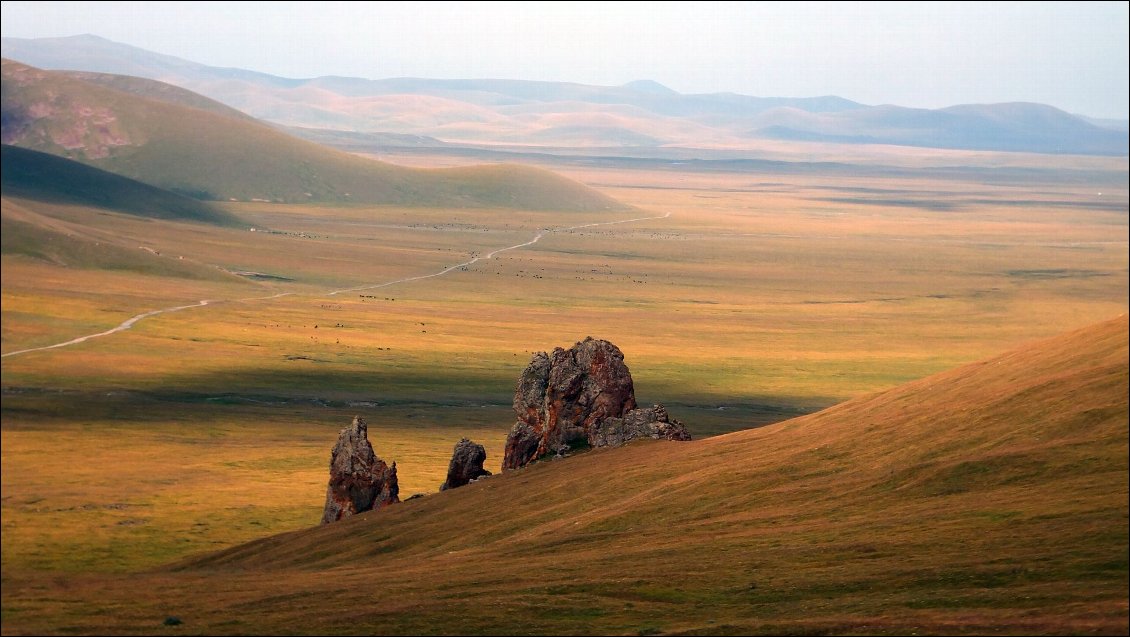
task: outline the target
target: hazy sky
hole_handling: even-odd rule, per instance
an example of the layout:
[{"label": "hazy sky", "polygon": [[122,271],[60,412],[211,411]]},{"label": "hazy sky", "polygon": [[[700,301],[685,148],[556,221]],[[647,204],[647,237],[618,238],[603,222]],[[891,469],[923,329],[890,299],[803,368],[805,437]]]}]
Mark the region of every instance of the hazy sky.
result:
[{"label": "hazy sky", "polygon": [[0,29],[4,36],[34,38],[86,33],[211,65],[241,67],[288,77],[343,75],[363,77],[494,78],[536,79],[610,85],[651,78],[683,93],[732,91],[751,95],[800,97],[834,94],[868,104],[886,103],[933,108],[956,104],[1019,101],[1044,102],[1074,113],[1124,119],[1128,117],[1130,62],[1129,12],[1127,2],[825,3],[630,3],[250,2],[3,2]]}]

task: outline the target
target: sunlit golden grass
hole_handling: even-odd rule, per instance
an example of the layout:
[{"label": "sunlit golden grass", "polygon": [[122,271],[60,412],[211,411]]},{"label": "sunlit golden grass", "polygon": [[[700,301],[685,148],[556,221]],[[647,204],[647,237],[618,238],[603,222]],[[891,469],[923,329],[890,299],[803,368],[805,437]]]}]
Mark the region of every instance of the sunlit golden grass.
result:
[{"label": "sunlit golden grass", "polygon": [[152,633],[167,615],[183,619],[186,630],[212,633],[308,632],[449,634],[608,633],[746,634],[755,633],[1124,633],[1127,625],[1127,325],[1126,316],[785,423],[689,443],[642,443],[550,462],[321,528],[279,535],[146,574],[59,578],[5,574],[6,628],[24,631]]},{"label": "sunlit golden grass", "polygon": [[[516,378],[534,351],[569,345],[589,335],[609,339],[625,352],[640,403],[664,402],[699,438],[777,421],[993,355],[1009,347],[1127,312],[1126,184],[1103,194],[1123,203],[1122,213],[1095,207],[1091,184],[1055,183],[1033,189],[910,178],[870,182],[848,178],[585,170],[573,173],[641,211],[611,215],[230,204],[225,207],[249,224],[241,230],[149,222],[87,209],[22,202],[54,229],[167,258],[282,278],[204,280],[54,265],[7,253],[3,257],[3,352],[43,346],[114,327],[141,312],[213,299],[215,304],[145,319],[130,330],[75,346],[3,358],[3,498],[4,630],[142,631],[143,620],[89,619],[177,612],[168,595],[190,598],[211,632],[268,632],[290,618],[307,622],[301,603],[261,626],[239,622],[232,598],[187,595],[212,577],[192,575],[153,588],[65,608],[51,601],[60,582],[96,588],[117,579],[77,575],[153,568],[174,559],[313,524],[321,509],[330,447],[353,413],[366,416],[378,455],[397,462],[403,495],[437,490],[455,441],[466,435],[488,447],[488,469],[498,469]],[[969,557],[945,533],[955,526],[974,539],[1029,517],[1064,552],[1079,529],[1126,528],[1109,509],[1060,530],[1071,502],[1037,503],[1025,481],[984,501],[968,493],[946,495],[952,521],[921,533],[893,519],[930,516],[935,501],[894,502],[885,494],[850,515],[833,506],[845,493],[820,495],[804,514],[779,508],[817,493],[804,476],[837,482],[844,472],[823,474],[821,455],[770,459],[705,443],[684,462],[647,447],[625,451],[609,490],[647,485],[667,458],[687,471],[669,485],[685,512],[651,512],[642,494],[636,517],[602,522],[583,538],[538,544],[523,567],[493,575],[488,565],[515,552],[451,556],[452,566],[400,564],[383,600],[408,595],[364,616],[375,622],[396,609],[401,632],[437,631],[434,573],[446,573],[450,606],[511,609],[536,632],[604,631],[794,632],[814,609],[813,632],[899,632],[918,618],[933,631],[1058,632],[1039,606],[1050,599],[1071,607],[1072,631],[1084,632],[1090,607],[1101,630],[1111,627],[1109,602],[1090,602],[1085,587],[1067,599],[1045,580],[1024,576],[1032,606],[1005,611],[992,583],[1039,557],[1029,552],[998,568],[973,564],[975,554],[998,554],[1005,540],[984,540]],[[666,563],[667,539],[638,545],[615,534],[666,521],[718,536],[707,555]],[[551,232],[534,244],[438,277],[332,295],[333,291],[424,275],[533,238],[540,231],[671,212],[666,218]],[[767,561],[776,598],[745,601],[752,575],[730,572],[705,585],[722,564]],[[914,569],[953,561],[941,600],[969,615],[938,610]],[[853,187],[889,190],[874,197],[952,203],[956,208],[828,201]],[[776,473],[752,485],[707,467],[711,453]],[[361,572],[285,576],[297,591],[323,583],[346,597],[345,583],[373,578]],[[542,512],[538,524],[564,524],[590,500],[560,501]],[[574,484],[606,483],[597,454]],[[707,514],[735,497],[730,522],[707,522]],[[483,610],[465,631],[503,630]],[[587,564],[588,588],[571,589],[577,560]],[[954,454],[976,451],[955,435],[939,443]],[[472,521],[497,507],[483,499],[461,516]],[[441,507],[434,496],[405,505],[403,512]],[[520,515],[495,530],[503,538],[530,520]],[[273,576],[246,575],[248,589],[272,585]],[[746,538],[750,520],[780,520]],[[781,501],[732,496],[732,486]],[[673,572],[690,574],[687,586],[670,587]],[[810,579],[823,573],[836,582],[823,589]],[[1085,453],[1064,470],[1090,466]],[[607,509],[636,510],[613,497]],[[846,531],[825,522],[855,519]],[[314,622],[319,631],[351,631]],[[936,441],[910,446],[925,453]]]},{"label": "sunlit golden grass", "polygon": [[[430,274],[489,251],[530,240],[541,228],[560,228],[609,220],[601,215],[512,214],[493,211],[409,211],[391,208],[325,208],[243,205],[232,208],[260,231],[242,233],[206,228],[163,234],[129,220],[114,220],[117,235],[160,251],[295,280],[248,283],[248,296],[293,290],[300,296],[222,305],[168,316],[114,339],[136,342],[146,352],[194,346],[161,341],[190,336],[206,346],[176,357],[179,377],[210,368],[274,367],[285,355],[319,357],[321,365],[364,372],[366,361],[389,359],[386,348],[397,347],[393,358],[424,363],[456,353],[469,357],[467,375],[493,375],[496,362],[597,334],[622,345],[644,379],[651,370],[688,370],[683,378],[662,374],[691,394],[774,394],[827,402],[916,377],[985,355],[1030,336],[1048,334],[1120,311],[1126,304],[1125,217],[1085,209],[1043,210],[985,204],[960,212],[822,202],[815,186],[803,183],[771,192],[733,192],[720,185],[720,175],[692,175],[688,190],[621,189],[617,195],[667,218],[547,234],[539,243],[437,278],[330,296],[329,291]],[[113,378],[124,366],[116,363],[111,369],[88,368],[97,377]],[[708,367],[731,380],[716,379],[693,386]],[[37,355],[47,368],[71,352]],[[710,199],[703,199],[702,179],[715,187]],[[999,189],[986,198],[1016,196],[1012,189]],[[624,182],[636,174],[615,173],[605,178]],[[14,328],[4,347],[20,347]],[[191,299],[208,295],[176,290]],[[902,184],[913,193],[925,184]],[[76,294],[89,288],[76,280]]]},{"label": "sunlit golden grass", "polygon": [[[64,395],[54,400],[72,401],[85,399],[86,409],[58,405],[55,411],[40,408],[31,396],[6,394],[8,414],[3,433],[3,559],[6,568],[72,572],[127,571],[148,568],[175,558],[317,523],[328,477],[329,447],[350,416],[347,408],[331,409],[312,420],[301,408],[280,405],[271,410],[248,400],[227,404],[200,399],[203,417],[180,405],[178,414],[159,401],[123,396],[98,398]],[[438,491],[454,444],[464,435],[487,443],[491,466],[497,471],[505,430],[474,413],[456,423],[423,421],[411,406],[394,408],[370,428],[370,437],[382,457],[398,462],[402,497]],[[50,454],[40,446],[49,439]],[[499,408],[488,413],[497,420]],[[60,489],[60,477],[70,486]]]}]

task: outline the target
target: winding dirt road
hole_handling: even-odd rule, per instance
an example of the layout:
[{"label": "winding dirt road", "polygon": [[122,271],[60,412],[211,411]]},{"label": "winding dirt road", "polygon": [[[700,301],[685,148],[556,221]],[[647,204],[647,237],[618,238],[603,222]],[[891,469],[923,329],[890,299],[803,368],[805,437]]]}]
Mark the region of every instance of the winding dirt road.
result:
[{"label": "winding dirt road", "polygon": [[40,351],[64,347],[84,342],[91,339],[109,335],[129,329],[140,320],[149,317],[195,307],[207,306],[215,301],[203,300],[193,304],[156,310],[143,313],[128,319],[116,327],[99,333],[83,336],[64,342],[42,347],[19,350],[3,354],[0,358],[4,358],[31,352]]},{"label": "winding dirt road", "polygon": [[360,286],[332,291],[328,295],[335,295],[348,292],[376,289],[407,282],[438,277],[458,269],[469,266],[479,261],[492,259],[495,255],[504,252],[534,245],[546,234],[562,232],[597,226],[621,224],[646,220],[665,219],[671,216],[671,211],[664,215],[605,222],[600,222],[555,229],[541,229],[533,239],[526,242],[498,249],[484,255],[475,257],[469,260],[446,268],[435,273],[404,278],[378,284]]},{"label": "winding dirt road", "polygon": [[[342,293],[376,289],[409,282],[438,277],[471,265],[479,261],[492,259],[497,254],[530,246],[538,242],[547,234],[563,232],[599,226],[625,224],[639,221],[665,219],[671,216],[671,211],[663,215],[585,224],[562,228],[540,230],[532,239],[523,243],[497,249],[489,253],[449,267],[434,273],[409,277],[381,283],[354,287],[326,292],[328,296],[338,295]],[[66,347],[127,330],[143,319],[176,311],[233,301],[223,300],[202,300],[197,303],[149,311],[130,318],[113,328],[105,331],[75,338],[68,341],[41,347],[24,349],[2,354],[1,359],[28,353]],[[263,297],[252,297],[233,300],[237,302],[244,302],[277,298],[297,294],[292,292],[285,292]]]}]

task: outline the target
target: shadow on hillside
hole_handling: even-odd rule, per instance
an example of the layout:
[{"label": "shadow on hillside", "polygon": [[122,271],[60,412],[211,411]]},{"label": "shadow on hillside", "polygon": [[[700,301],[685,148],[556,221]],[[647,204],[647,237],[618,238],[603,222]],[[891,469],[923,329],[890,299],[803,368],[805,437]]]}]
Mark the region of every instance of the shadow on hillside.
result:
[{"label": "shadow on hillside", "polygon": [[2,175],[3,187],[6,195],[23,197],[47,203],[90,206],[142,217],[199,222],[230,226],[242,225],[237,218],[202,201],[60,157],[4,144],[2,151],[4,169]]}]

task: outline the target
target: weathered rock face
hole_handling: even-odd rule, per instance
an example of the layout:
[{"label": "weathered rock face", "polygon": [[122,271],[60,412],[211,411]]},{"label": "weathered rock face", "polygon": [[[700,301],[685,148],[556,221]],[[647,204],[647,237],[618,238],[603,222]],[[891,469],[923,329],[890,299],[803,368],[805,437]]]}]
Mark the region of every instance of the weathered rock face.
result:
[{"label": "weathered rock face", "polygon": [[[562,454],[577,447],[619,444],[636,437],[661,437],[671,439],[690,439],[681,423],[667,421],[666,411],[659,407],[644,411],[649,414],[634,417],[628,430],[622,424],[598,437],[599,426],[609,419],[623,419],[636,408],[633,382],[621,351],[610,342],[589,337],[568,349],[556,348],[552,354],[537,353],[520,377],[513,404],[518,420],[508,437],[502,466],[503,470],[515,469],[550,453]],[[646,427],[653,422],[667,427]],[[663,418],[659,419],[655,409],[661,410]]]},{"label": "weathered rock face", "polygon": [[590,440],[594,447],[613,446],[620,446],[632,440],[645,438],[684,441],[689,441],[691,437],[685,426],[680,421],[671,419],[663,406],[655,405],[649,408],[634,409],[626,413],[623,418],[609,418],[604,420],[593,430]]},{"label": "weathered rock face", "polygon": [[520,420],[513,427],[507,438],[502,465],[502,471],[521,467],[538,457],[538,450],[542,442],[542,432]]},{"label": "weathered rock face", "polygon": [[492,475],[490,471],[484,469],[483,465],[487,455],[484,447],[463,437],[455,446],[445,482],[441,485],[440,490],[442,491],[463,486],[481,477]]},{"label": "weathered rock face", "polygon": [[330,464],[330,475],[322,523],[330,523],[361,512],[377,509],[399,501],[398,495],[399,491],[395,462],[390,466],[377,457],[367,437],[367,426],[360,416],[354,418],[351,426],[342,430],[332,452]]},{"label": "weathered rock face", "polygon": [[586,439],[588,430],[594,423],[609,417],[617,417],[635,407],[633,382],[620,350],[610,342],[589,337],[567,350],[556,348],[551,355],[537,353],[520,377],[512,405],[519,419],[508,438],[503,463],[503,470],[518,468],[548,453],[561,452]]}]

